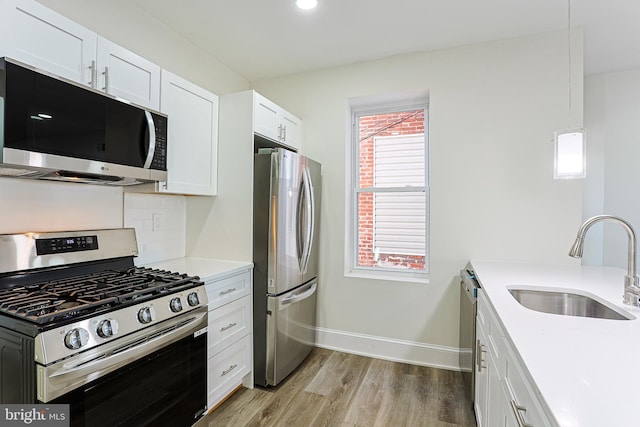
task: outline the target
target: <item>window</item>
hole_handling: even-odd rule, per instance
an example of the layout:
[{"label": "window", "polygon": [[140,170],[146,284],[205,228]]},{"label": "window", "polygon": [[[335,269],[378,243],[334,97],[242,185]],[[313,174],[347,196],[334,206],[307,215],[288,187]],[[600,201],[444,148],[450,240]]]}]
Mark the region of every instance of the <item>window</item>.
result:
[{"label": "window", "polygon": [[392,275],[397,278],[423,278],[428,271],[428,173],[427,109],[425,105],[382,109],[368,108],[352,108],[351,163],[351,192],[350,199],[351,220],[348,246],[351,253],[350,272],[387,276]]}]

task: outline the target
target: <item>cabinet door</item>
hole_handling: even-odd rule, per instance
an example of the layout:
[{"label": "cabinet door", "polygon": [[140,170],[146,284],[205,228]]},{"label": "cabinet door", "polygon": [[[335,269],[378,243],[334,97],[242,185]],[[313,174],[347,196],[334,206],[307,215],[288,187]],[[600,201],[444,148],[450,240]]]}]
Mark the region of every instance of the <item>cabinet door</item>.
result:
[{"label": "cabinet door", "polygon": [[278,130],[279,122],[279,113],[280,107],[261,95],[255,93],[254,108],[254,132],[270,139],[277,141],[279,141],[279,134]]},{"label": "cabinet door", "polygon": [[167,183],[160,183],[159,190],[163,192],[198,195],[215,195],[217,191],[217,156],[218,134],[218,96],[172,73],[162,70],[161,101],[160,111],[168,115]]},{"label": "cabinet door", "polygon": [[281,119],[281,138],[282,143],[297,150],[301,149],[301,121],[296,117],[292,115],[285,111],[284,110]]},{"label": "cabinet door", "polygon": [[252,364],[252,353],[251,336],[247,335],[238,341],[219,353],[209,359],[207,365],[208,374],[207,379],[208,396],[207,400],[209,409],[214,407],[241,385],[243,376],[250,372]]},{"label": "cabinet door", "polygon": [[0,3],[0,56],[7,56],[42,70],[82,84],[92,85],[92,64],[96,56],[96,46],[97,34],[32,0],[7,0]]},{"label": "cabinet door", "polygon": [[248,295],[216,309],[210,310],[208,314],[208,332],[207,336],[208,342],[208,347],[207,354],[211,357],[242,337],[250,333],[251,325],[251,300]]},{"label": "cabinet door", "polygon": [[254,105],[254,132],[260,135],[273,140],[296,150],[300,148],[301,122],[298,118],[291,114],[263,96],[255,92]]},{"label": "cabinet door", "polygon": [[508,404],[508,409],[505,411],[510,414],[510,418],[520,424],[526,424],[538,427],[548,427],[550,424],[544,413],[540,402],[536,396],[525,374],[512,349],[509,349],[507,367],[505,379],[505,386],[507,390],[506,397]]},{"label": "cabinet door", "polygon": [[98,35],[97,61],[98,89],[144,107],[159,111],[160,89],[160,67],[149,61]]},{"label": "cabinet door", "polygon": [[487,420],[489,396],[489,353],[487,345],[487,339],[482,324],[478,318],[477,327],[476,354],[476,359],[473,364],[473,369],[475,369],[475,375],[474,406],[478,427],[490,427]]}]

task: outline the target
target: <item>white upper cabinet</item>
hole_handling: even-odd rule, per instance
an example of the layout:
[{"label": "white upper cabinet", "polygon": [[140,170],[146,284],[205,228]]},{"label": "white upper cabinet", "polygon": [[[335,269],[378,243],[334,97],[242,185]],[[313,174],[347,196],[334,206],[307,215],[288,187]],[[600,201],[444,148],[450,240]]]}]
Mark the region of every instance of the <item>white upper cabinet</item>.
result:
[{"label": "white upper cabinet", "polygon": [[97,89],[148,108],[158,110],[160,105],[160,80],[161,68],[157,65],[98,35],[97,40],[97,52],[96,71],[98,84]]},{"label": "white upper cabinet", "polygon": [[141,57],[101,37],[97,34],[32,0],[1,0],[0,5],[0,56],[7,56],[42,70],[108,93],[139,105],[156,110],[159,110],[160,78],[160,67]]},{"label": "white upper cabinet", "polygon": [[164,192],[197,195],[216,195],[217,189],[218,105],[218,96],[166,70],[162,70],[160,111],[168,115],[168,126],[167,181],[158,183],[158,191]]},{"label": "white upper cabinet", "polygon": [[35,67],[73,81],[88,85],[92,85],[92,66],[95,62],[97,45],[95,33],[34,1],[28,0],[5,0],[0,2],[0,56],[10,57]]},{"label": "white upper cabinet", "polygon": [[301,145],[301,120],[258,93],[255,93],[254,102],[254,129],[255,133],[297,150],[299,150]]}]

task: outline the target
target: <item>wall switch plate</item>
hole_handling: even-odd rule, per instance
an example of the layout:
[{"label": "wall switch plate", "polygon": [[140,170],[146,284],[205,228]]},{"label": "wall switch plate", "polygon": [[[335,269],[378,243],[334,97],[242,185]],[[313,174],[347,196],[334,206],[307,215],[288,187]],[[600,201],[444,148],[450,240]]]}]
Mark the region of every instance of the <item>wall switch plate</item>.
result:
[{"label": "wall switch plate", "polygon": [[163,214],[159,212],[156,212],[152,213],[152,231],[157,232],[155,231],[160,231],[163,227],[162,220]]}]

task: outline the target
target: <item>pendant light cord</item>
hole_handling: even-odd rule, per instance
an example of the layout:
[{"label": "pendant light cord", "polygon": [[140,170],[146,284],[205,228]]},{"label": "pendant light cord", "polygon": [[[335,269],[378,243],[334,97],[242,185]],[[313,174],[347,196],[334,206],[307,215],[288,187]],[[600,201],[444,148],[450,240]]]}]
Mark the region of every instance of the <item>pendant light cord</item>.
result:
[{"label": "pendant light cord", "polygon": [[568,117],[568,124],[569,130],[571,129],[572,119],[572,68],[571,45],[571,0],[567,0],[568,10],[567,16],[568,18],[567,41],[568,41],[568,59],[569,67],[568,78],[569,84]]}]

